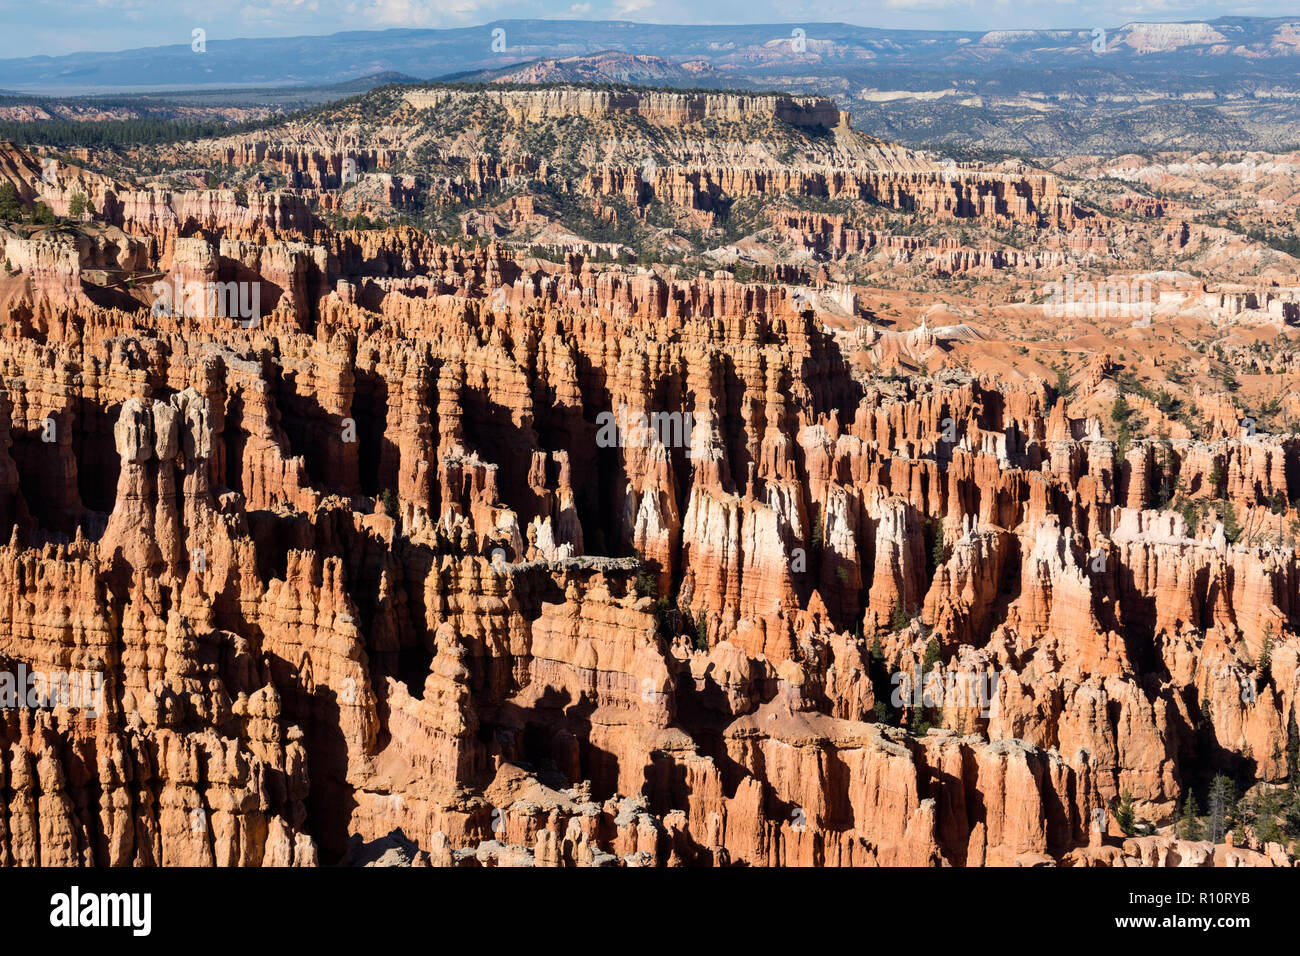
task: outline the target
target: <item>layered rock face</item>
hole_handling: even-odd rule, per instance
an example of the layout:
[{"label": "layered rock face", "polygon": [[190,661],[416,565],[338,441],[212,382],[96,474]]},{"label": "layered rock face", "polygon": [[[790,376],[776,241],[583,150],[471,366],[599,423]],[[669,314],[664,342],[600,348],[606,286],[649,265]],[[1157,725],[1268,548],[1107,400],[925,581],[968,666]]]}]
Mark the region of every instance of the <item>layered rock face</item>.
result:
[{"label": "layered rock face", "polygon": [[561,115],[572,115],[594,118],[616,113],[635,115],[656,123],[672,126],[704,120],[739,120],[755,117],[772,117],[796,126],[833,128],[847,118],[830,98],[792,96],[783,94],[689,93],[667,90],[594,90],[575,87],[552,89],[493,89],[471,92],[440,88],[415,90],[404,93],[403,99],[417,110],[442,108],[450,103],[482,98],[505,109],[514,121],[525,122]]},{"label": "layered rock face", "polygon": [[764,166],[683,164],[657,168],[649,175],[643,166],[604,165],[590,171],[583,187],[593,195],[618,196],[640,206],[654,199],[692,210],[712,211],[724,196],[731,200],[752,197],[796,196],[832,200],[859,200],[934,215],[940,218],[977,219],[1004,225],[1016,223],[1070,227],[1079,216],[1072,200],[1058,193],[1056,178],[1043,174],[1026,176],[977,171],[954,174],[933,168],[898,168],[891,161],[853,166],[810,164],[804,167],[774,168]]},{"label": "layered rock face", "polygon": [[[438,865],[1096,865],[1289,862],[1279,847],[1220,849],[1158,837],[1123,842],[1098,830],[1126,796],[1153,825],[1169,823],[1186,788],[1215,771],[1284,784],[1296,701],[1300,571],[1293,549],[1232,543],[1222,524],[1229,502],[1240,524],[1279,522],[1275,502],[1300,498],[1300,445],[1269,435],[1116,447],[1040,382],[1024,386],[954,373],[897,384],[854,378],[836,341],[786,287],[567,262],[528,266],[496,247],[443,247],[412,229],[333,234],[287,199],[229,203],[212,191],[124,203],[108,219],[152,244],[136,267],[178,272],[185,282],[262,282],[261,324],[245,325],[223,310],[157,313],[143,295],[105,307],[76,280],[77,246],[23,247],[16,269],[33,281],[5,310],[0,352],[1,660],[8,671],[79,675],[97,695],[0,709],[0,863],[63,865],[307,865],[359,859],[399,829],[410,859]],[[1198,525],[1160,506],[1174,483],[1206,507]]]},{"label": "layered rock face", "polygon": [[[1058,250],[1025,251],[1014,249],[965,249],[956,238],[944,238],[932,242],[921,236],[895,235],[853,226],[842,216],[791,210],[774,210],[768,214],[777,233],[796,250],[820,254],[836,259],[863,253],[886,257],[896,263],[922,262],[935,274],[944,275],[1001,270],[1030,271],[1064,267],[1067,261],[1066,253]],[[947,213],[955,218],[974,207],[968,199],[965,205],[931,201],[924,203],[932,212]],[[983,207],[994,219],[1008,214],[1008,207],[996,201]],[[1012,218],[1023,221],[1023,216],[1018,210]]]}]

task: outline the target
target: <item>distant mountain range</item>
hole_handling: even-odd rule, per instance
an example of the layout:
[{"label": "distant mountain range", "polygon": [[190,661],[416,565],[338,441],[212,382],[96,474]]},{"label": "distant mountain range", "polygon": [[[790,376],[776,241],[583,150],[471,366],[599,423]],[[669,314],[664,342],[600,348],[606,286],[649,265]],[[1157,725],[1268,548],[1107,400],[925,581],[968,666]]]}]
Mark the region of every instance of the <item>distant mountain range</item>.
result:
[{"label": "distant mountain range", "polygon": [[189,43],[108,53],[94,52],[0,60],[0,89],[65,93],[133,89],[334,84],[381,72],[396,72],[425,79],[614,51],[652,57],[744,78],[800,70],[897,67],[977,74],[1008,69],[1059,70],[1106,68],[1155,73],[1169,70],[1202,72],[1223,76],[1263,70],[1296,72],[1300,61],[1300,15],[1294,18],[1223,18],[1202,22],[1080,26],[1073,30],[968,32],[887,30],[836,23],[694,26],[604,21],[506,20],[468,28],[433,30],[394,30],[286,38],[207,40],[205,52],[194,52]]},{"label": "distant mountain range", "polygon": [[1046,31],[902,31],[823,23],[731,26],[671,26],[613,21],[508,20],[463,29],[351,32],[319,37],[209,40],[203,53],[186,44],[118,52],[0,60],[0,86],[14,94],[1,103],[11,120],[30,115],[94,117],[97,104],[77,102],[60,110],[34,100],[39,96],[90,95],[141,115],[186,115],[186,109],[225,110],[233,120],[244,110],[285,110],[318,104],[385,84],[414,82],[611,83],[718,89],[776,90],[833,96],[863,130],[906,144],[1037,155],[1171,149],[1284,149],[1300,144],[1300,15],[1294,18],[1230,18],[1182,23],[1139,23]]}]

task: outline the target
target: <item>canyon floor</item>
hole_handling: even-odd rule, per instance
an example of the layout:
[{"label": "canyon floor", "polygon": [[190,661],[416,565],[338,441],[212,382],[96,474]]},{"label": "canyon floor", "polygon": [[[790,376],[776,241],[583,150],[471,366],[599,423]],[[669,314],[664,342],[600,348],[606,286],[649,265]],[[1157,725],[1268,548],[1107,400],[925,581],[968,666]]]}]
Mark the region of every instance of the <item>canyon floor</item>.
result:
[{"label": "canyon floor", "polygon": [[96,698],[0,707],[0,865],[91,866],[1293,866],[1300,843],[1300,438],[1299,153],[1186,151],[962,161],[878,139],[823,97],[511,81],[386,87],[207,138],[92,146],[0,145],[0,659],[5,671],[81,676]]}]

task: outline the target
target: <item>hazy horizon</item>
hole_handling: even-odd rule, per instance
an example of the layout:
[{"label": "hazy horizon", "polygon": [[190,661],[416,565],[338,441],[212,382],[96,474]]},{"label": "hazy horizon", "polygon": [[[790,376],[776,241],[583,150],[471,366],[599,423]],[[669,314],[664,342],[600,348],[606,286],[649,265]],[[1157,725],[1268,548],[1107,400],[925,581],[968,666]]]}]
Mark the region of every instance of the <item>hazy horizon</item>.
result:
[{"label": "hazy horizon", "polygon": [[119,52],[189,44],[192,29],[205,29],[208,41],[325,37],[348,32],[368,33],[396,29],[472,29],[510,20],[617,22],[671,26],[797,25],[801,23],[835,23],[879,29],[936,31],[1065,30],[1119,26],[1133,22],[1187,22],[1229,17],[1277,18],[1295,15],[1294,4],[1275,0],[1253,3],[1193,2],[1167,0],[1088,3],[1069,0],[1044,4],[1002,1],[983,6],[970,0],[890,0],[866,4],[829,0],[825,3],[743,2],[728,0],[704,8],[677,0],[655,3],[646,0],[616,0],[605,2],[463,0],[443,6],[421,0],[267,0],[261,3],[213,4],[182,1],[159,13],[140,1],[55,0],[36,6],[5,1],[0,8],[11,29],[0,37],[0,59]]}]

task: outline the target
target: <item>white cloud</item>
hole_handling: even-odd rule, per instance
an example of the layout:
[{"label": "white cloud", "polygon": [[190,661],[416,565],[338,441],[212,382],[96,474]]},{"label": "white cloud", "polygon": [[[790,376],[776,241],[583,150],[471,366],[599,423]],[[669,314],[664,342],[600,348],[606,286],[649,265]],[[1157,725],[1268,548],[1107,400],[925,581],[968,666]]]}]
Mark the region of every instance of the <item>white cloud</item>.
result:
[{"label": "white cloud", "polygon": [[387,26],[430,27],[436,25],[439,19],[429,4],[420,0],[371,0],[363,14],[366,22],[378,26]]}]

